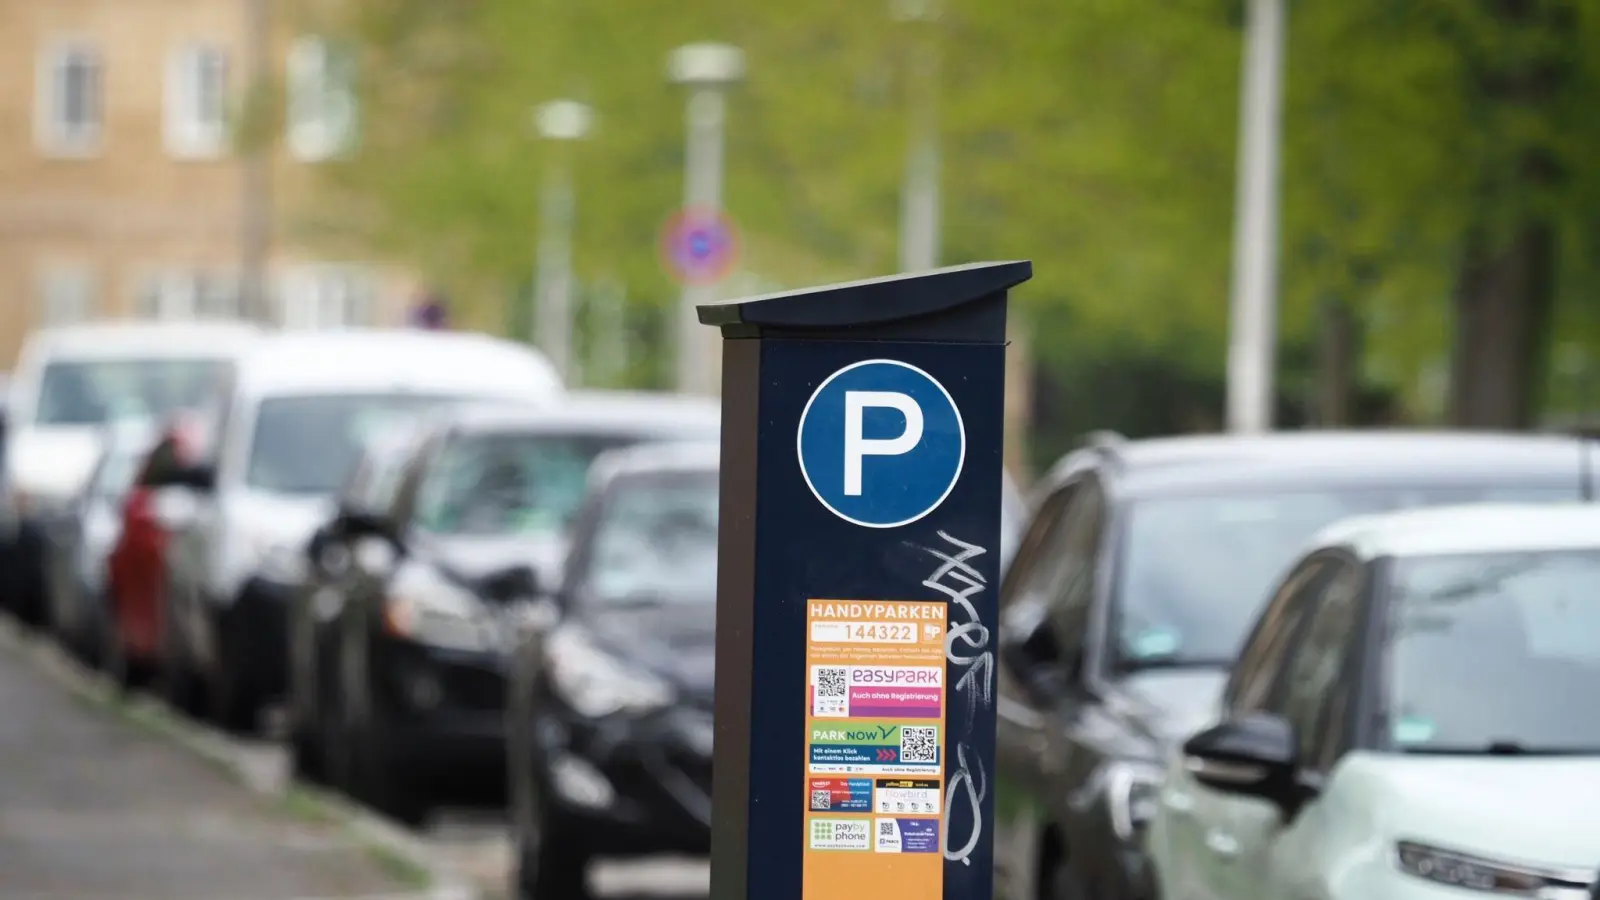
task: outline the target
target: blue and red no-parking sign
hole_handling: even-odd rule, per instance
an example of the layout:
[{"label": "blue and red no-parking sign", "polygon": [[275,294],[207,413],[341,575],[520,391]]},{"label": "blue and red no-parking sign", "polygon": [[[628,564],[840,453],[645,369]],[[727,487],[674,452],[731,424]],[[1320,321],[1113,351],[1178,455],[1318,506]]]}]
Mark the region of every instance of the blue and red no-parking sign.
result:
[{"label": "blue and red no-parking sign", "polygon": [[731,220],[718,210],[682,210],[667,221],[662,233],[661,252],[667,269],[679,283],[692,284],[713,283],[728,275],[736,265],[739,249],[738,234]]}]

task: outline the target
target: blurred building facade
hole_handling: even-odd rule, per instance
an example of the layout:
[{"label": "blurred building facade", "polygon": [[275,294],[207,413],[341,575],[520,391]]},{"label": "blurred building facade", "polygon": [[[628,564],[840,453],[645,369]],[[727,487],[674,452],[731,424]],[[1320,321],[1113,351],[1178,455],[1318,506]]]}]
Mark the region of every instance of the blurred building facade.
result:
[{"label": "blurred building facade", "polygon": [[[0,0],[0,297],[0,355],[8,365],[29,328],[101,317],[180,318],[256,317],[295,327],[398,323],[404,319],[406,278],[398,273],[310,246],[283,226],[286,198],[353,143],[358,125],[352,65],[334,42],[261,16],[273,6],[261,0]],[[269,73],[273,91],[252,90],[259,72]],[[259,293],[246,290],[250,272],[261,272]],[[259,141],[254,171],[244,142]],[[250,97],[281,97],[280,103],[247,102]]]}]

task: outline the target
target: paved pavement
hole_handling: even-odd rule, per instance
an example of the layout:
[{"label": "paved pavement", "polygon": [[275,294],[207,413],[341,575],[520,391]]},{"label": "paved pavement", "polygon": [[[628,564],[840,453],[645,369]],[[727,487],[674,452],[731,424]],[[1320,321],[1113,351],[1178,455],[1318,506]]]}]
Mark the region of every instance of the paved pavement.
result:
[{"label": "paved pavement", "polygon": [[72,695],[10,650],[0,652],[0,900],[290,900],[294,898],[374,897],[407,892],[406,873],[395,871],[334,826],[299,817],[286,807],[276,807],[178,747]]}]

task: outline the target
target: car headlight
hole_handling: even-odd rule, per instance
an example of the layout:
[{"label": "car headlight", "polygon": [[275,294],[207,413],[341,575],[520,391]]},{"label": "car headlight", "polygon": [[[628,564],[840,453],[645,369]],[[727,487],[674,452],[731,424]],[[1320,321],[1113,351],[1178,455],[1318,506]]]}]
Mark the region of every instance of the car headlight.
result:
[{"label": "car headlight", "polygon": [[1550,875],[1522,866],[1485,859],[1409,841],[1401,841],[1396,844],[1395,860],[1399,869],[1409,875],[1438,884],[1487,893],[1521,896],[1534,896],[1547,885]]},{"label": "car headlight", "polygon": [[444,649],[478,652],[500,652],[504,643],[500,626],[489,614],[483,603],[468,591],[435,575],[423,575],[413,570],[396,575],[385,605],[385,621],[389,632],[416,642]]},{"label": "car headlight", "polygon": [[672,687],[656,676],[629,666],[595,646],[571,628],[562,628],[552,633],[545,647],[547,669],[554,688],[574,710],[585,717],[598,718],[620,712],[640,712],[667,706],[674,698]]},{"label": "car headlight", "polygon": [[1164,778],[1164,772],[1153,764],[1131,761],[1120,761],[1111,764],[1106,777],[1106,806],[1112,829],[1119,840],[1130,843],[1139,837],[1157,809],[1159,792]]}]

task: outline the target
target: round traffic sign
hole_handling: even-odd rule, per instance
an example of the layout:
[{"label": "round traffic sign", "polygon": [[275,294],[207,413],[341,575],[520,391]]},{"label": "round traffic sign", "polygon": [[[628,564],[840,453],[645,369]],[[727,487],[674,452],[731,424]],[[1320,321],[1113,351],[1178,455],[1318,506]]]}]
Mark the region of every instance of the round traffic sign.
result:
[{"label": "round traffic sign", "polygon": [[717,210],[684,210],[674,215],[663,229],[661,250],[666,267],[679,282],[690,284],[700,284],[716,282],[731,272],[737,261],[739,245],[737,233],[731,220]]},{"label": "round traffic sign", "polygon": [[949,392],[929,373],[903,361],[873,358],[838,369],[818,386],[801,414],[797,436],[797,451],[802,474],[813,495],[830,511],[853,524],[871,528],[893,528],[917,521],[941,505],[956,485],[964,465],[965,435],[961,414]]}]

